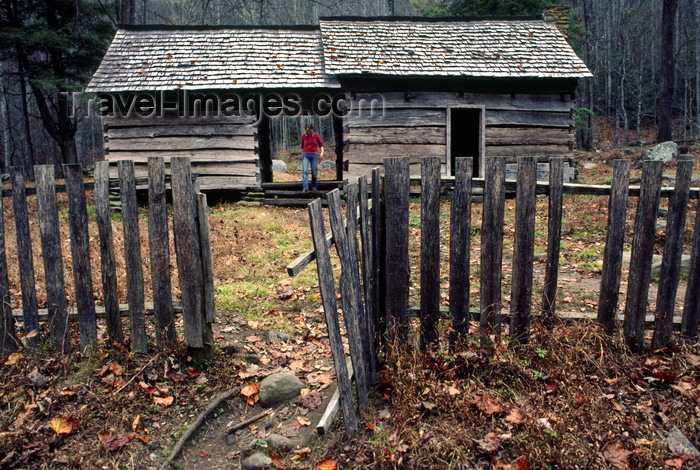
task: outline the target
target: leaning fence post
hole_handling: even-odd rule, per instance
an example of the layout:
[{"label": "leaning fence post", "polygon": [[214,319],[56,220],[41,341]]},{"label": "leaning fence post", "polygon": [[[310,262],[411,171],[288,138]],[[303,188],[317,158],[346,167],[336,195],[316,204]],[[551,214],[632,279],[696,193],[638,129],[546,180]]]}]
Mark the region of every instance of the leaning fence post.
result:
[{"label": "leaning fence post", "polygon": [[105,307],[107,332],[110,339],[121,344],[125,343],[122,327],[117,287],[116,266],[112,228],[110,213],[109,186],[109,162],[105,161],[95,162],[94,176],[95,180],[95,195],[96,217],[100,242],[100,258],[104,308]]},{"label": "leaning fence post", "polygon": [[149,240],[149,250],[151,265],[151,274],[156,332],[156,342],[159,347],[173,348],[176,344],[176,336],[172,300],[172,293],[170,271],[170,256],[164,159],[160,157],[148,157],[149,209],[148,228]]},{"label": "leaning fence post", "polygon": [[377,328],[376,321],[376,315],[372,298],[371,288],[372,282],[372,247],[370,229],[370,218],[368,198],[368,188],[366,176],[361,176],[358,181],[359,187],[360,230],[362,245],[362,275],[365,312],[365,319],[368,336],[366,345],[369,356],[370,363],[369,365],[370,381],[373,381],[376,376],[376,351],[375,340]]},{"label": "leaning fence post", "polygon": [[357,427],[357,420],[352,399],[351,383],[347,368],[338,318],[334,279],[329,252],[327,247],[320,200],[316,199],[308,205],[312,235],[316,257],[319,284],[328,333],[336,373],[341,404],[343,411],[346,432],[349,437]]},{"label": "leaning fence post", "polygon": [[667,219],[666,234],[656,304],[655,329],[652,340],[652,348],[657,349],[669,346],[673,325],[673,317],[676,294],[680,277],[680,267],[683,245],[683,238],[692,172],[693,160],[683,160],[678,163],[674,191],[670,201]]},{"label": "leaning fence post", "polygon": [[180,287],[182,294],[184,334],[186,342],[190,348],[199,349],[204,347],[202,325],[202,292],[203,286],[201,257],[196,222],[195,198],[192,183],[189,157],[174,157],[170,160],[172,176],[171,180],[174,212],[173,217],[173,228]]},{"label": "leaning fence post", "polygon": [[372,218],[371,225],[372,235],[371,240],[372,266],[371,299],[373,306],[374,316],[374,322],[377,328],[377,335],[374,339],[374,346],[375,350],[379,346],[379,342],[385,332],[382,327],[386,327],[380,316],[380,312],[384,310],[383,306],[384,292],[384,278],[382,268],[382,264],[385,258],[383,251],[382,237],[383,231],[383,202],[381,198],[381,176],[378,168],[374,168],[372,171],[371,189],[372,193]]},{"label": "leaning fence post", "polygon": [[63,166],[68,201],[71,250],[78,317],[80,328],[80,342],[83,349],[97,342],[96,319],[91,270],[87,213],[81,165],[77,164],[67,164]]},{"label": "leaning fence post", "polygon": [[54,348],[62,352],[70,350],[70,336],[68,326],[67,307],[64,282],[63,261],[56,197],[54,169],[54,165],[36,165],[34,169],[36,183],[42,253],[44,267],[47,304],[51,338]]},{"label": "leaning fence post", "polygon": [[511,316],[510,333],[512,344],[517,345],[529,342],[530,317],[532,300],[533,270],[536,191],[536,181],[537,165],[535,157],[518,157],[517,189],[516,200],[516,213],[511,296]]},{"label": "leaning fence post", "polygon": [[625,226],[626,222],[626,210],[629,188],[630,160],[618,159],[613,162],[613,175],[608,209],[609,213],[602,271],[597,320],[601,325],[606,334],[610,335],[614,332],[615,318],[618,306]]},{"label": "leaning fence post", "polygon": [[451,228],[450,235],[450,267],[449,308],[454,330],[451,339],[451,343],[455,342],[456,338],[466,336],[468,332],[468,326],[470,318],[469,313],[470,266],[471,212],[471,191],[473,167],[473,158],[457,158],[455,172],[455,188],[452,195],[450,221]]},{"label": "leaning fence post", "polygon": [[505,198],[505,157],[490,157],[485,159],[485,175],[484,198],[482,216],[481,249],[480,298],[480,307],[481,313],[480,324],[481,344],[486,345],[490,344],[488,337],[495,330],[500,331],[502,256],[504,208]]},{"label": "leaning fence post", "polygon": [[22,298],[23,320],[24,330],[26,337],[26,345],[31,346],[37,346],[39,342],[38,304],[36,295],[33,257],[27,209],[24,171],[23,167],[11,167],[14,215],[16,228],[17,254],[19,267]]},{"label": "leaning fence post", "polygon": [[637,209],[633,236],[629,278],[624,321],[624,335],[627,343],[632,351],[637,352],[642,349],[650,279],[655,235],[655,225],[657,220],[663,162],[647,161],[643,165],[642,181]]},{"label": "leaning fence post", "polygon": [[551,328],[555,312],[561,240],[561,231],[563,196],[563,167],[564,159],[560,157],[552,157],[549,164],[549,188],[548,221],[547,255],[542,303],[542,315],[544,324]]},{"label": "leaning fence post", "polygon": [[410,188],[409,171],[409,159],[405,157],[392,157],[384,159],[385,169],[384,196],[386,216],[385,224],[386,236],[385,245],[386,249],[385,266],[389,268],[385,270],[386,308],[386,328],[389,335],[398,333],[400,338],[405,338],[407,331],[407,318],[409,279],[410,274],[408,250],[409,192]]},{"label": "leaning fence post", "polygon": [[138,209],[136,199],[135,179],[133,161],[127,160],[119,160],[118,165],[122,211],[125,255],[127,293],[131,335],[131,350],[140,353],[147,353],[147,338],[145,328],[144,305],[144,289],[142,263],[138,222]]},{"label": "leaning fence post", "polygon": [[9,291],[9,281],[8,277],[6,253],[5,247],[4,210],[1,195],[0,197],[0,300],[1,304],[0,309],[0,354],[6,354],[14,352],[18,349],[18,342],[15,330],[15,321],[12,312],[12,308]]},{"label": "leaning fence post", "polygon": [[198,192],[196,195],[199,226],[199,238],[201,250],[203,288],[203,309],[202,316],[203,340],[206,346],[205,353],[208,359],[214,359],[213,352],[213,334],[212,325],[216,320],[214,280],[213,264],[209,220],[209,212],[207,202],[207,198],[205,194]]},{"label": "leaning fence post", "polygon": [[700,297],[697,292],[700,292],[700,197],[698,200],[691,253],[691,264],[684,302],[684,308],[682,316],[681,333],[685,338],[692,339],[697,338],[698,328],[700,321]]},{"label": "leaning fence post", "polygon": [[421,321],[421,348],[424,350],[428,344],[437,341],[438,337],[437,327],[440,317],[440,234],[439,218],[440,208],[440,172],[441,166],[439,157],[421,158],[421,171],[422,175],[421,190],[421,285],[420,313]]}]

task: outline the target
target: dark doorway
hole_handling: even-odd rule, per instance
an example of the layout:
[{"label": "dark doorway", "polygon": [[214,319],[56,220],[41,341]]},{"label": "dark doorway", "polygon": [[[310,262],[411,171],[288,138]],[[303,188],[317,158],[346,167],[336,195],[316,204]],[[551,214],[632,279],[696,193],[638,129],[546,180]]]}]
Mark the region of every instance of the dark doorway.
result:
[{"label": "dark doorway", "polygon": [[455,163],[455,159],[461,157],[473,157],[473,176],[478,177],[480,171],[481,139],[481,109],[477,108],[452,108],[450,111],[450,144],[451,174],[454,175]]}]

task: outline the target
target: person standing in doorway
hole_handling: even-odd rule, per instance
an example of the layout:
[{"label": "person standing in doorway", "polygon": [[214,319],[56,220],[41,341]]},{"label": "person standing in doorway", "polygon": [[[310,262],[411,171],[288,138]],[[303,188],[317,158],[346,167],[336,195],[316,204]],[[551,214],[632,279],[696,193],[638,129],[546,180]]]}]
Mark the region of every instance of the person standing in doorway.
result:
[{"label": "person standing in doorway", "polygon": [[311,123],[306,123],[305,133],[301,135],[302,161],[302,192],[307,192],[309,189],[308,177],[309,169],[311,172],[311,181],[310,190],[317,190],[317,176],[318,162],[319,158],[323,157],[324,151],[324,146],[319,134],[315,132]]}]

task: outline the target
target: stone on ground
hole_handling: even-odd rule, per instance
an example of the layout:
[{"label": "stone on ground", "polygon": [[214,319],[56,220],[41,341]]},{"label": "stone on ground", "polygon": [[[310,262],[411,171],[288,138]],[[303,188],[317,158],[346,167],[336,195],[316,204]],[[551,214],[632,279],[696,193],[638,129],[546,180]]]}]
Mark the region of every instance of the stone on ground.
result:
[{"label": "stone on ground", "polygon": [[642,163],[645,161],[656,161],[667,162],[678,159],[679,155],[678,145],[674,142],[668,141],[660,143],[648,150],[642,153],[642,154],[637,160],[635,164],[635,168],[642,168]]},{"label": "stone on ground", "polygon": [[283,160],[279,160],[275,159],[273,160],[272,161],[272,171],[276,173],[286,173],[287,171],[287,164]]},{"label": "stone on ground", "polygon": [[287,373],[277,373],[267,377],[260,382],[260,387],[259,398],[263,405],[269,406],[288,401],[296,398],[304,387],[303,382],[293,374]]},{"label": "stone on ground", "polygon": [[267,436],[266,440],[269,446],[275,449],[283,451],[288,451],[292,449],[293,445],[292,441],[288,438],[284,436],[274,433]]},{"label": "stone on ground", "polygon": [[242,460],[241,465],[242,470],[260,470],[268,468],[272,465],[272,460],[270,457],[259,452],[257,452]]}]

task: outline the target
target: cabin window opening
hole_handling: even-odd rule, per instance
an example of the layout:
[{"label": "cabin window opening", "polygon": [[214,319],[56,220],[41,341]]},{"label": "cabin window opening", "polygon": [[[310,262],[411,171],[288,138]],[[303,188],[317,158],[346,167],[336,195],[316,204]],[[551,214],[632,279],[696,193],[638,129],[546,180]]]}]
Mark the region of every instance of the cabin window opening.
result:
[{"label": "cabin window opening", "polygon": [[465,157],[473,157],[473,176],[478,177],[480,173],[481,158],[482,125],[481,108],[450,108],[450,161],[451,175],[454,176],[456,158]]}]

